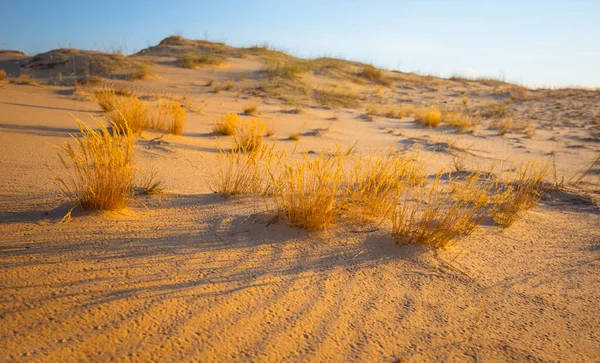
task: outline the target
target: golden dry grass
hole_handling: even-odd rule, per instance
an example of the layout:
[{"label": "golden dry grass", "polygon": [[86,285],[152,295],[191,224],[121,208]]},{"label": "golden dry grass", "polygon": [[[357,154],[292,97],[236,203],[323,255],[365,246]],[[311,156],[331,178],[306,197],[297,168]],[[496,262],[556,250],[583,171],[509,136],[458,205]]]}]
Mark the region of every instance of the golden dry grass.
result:
[{"label": "golden dry grass", "polygon": [[244,194],[269,194],[272,190],[268,175],[267,168],[277,162],[281,156],[281,152],[274,151],[275,143],[268,145],[264,144],[259,148],[248,152],[238,149],[224,150],[218,146],[220,151],[217,157],[217,166],[209,171],[208,185],[210,190],[221,195],[224,199],[232,196]]},{"label": "golden dry grass", "polygon": [[392,84],[392,79],[384,75],[383,71],[370,65],[365,65],[362,69],[357,75],[364,78],[374,82],[389,86]]},{"label": "golden dry grass", "polygon": [[257,114],[258,106],[256,103],[249,103],[245,105],[244,108],[243,112],[248,115],[253,115]]},{"label": "golden dry grass", "polygon": [[479,122],[477,118],[466,113],[456,110],[447,110],[442,113],[441,123],[442,122],[456,128],[461,131],[469,130],[473,130],[477,126]]},{"label": "golden dry grass", "polygon": [[5,71],[1,69],[0,70],[0,81],[4,81],[5,80],[7,75],[6,71]]},{"label": "golden dry grass", "polygon": [[153,103],[141,100],[135,96],[128,94],[123,95],[119,92],[112,89],[106,88],[94,90],[94,96],[102,109],[106,112],[105,116],[110,123],[120,129],[128,128],[134,133],[139,133],[143,130],[148,129],[161,130],[176,135],[181,135],[185,124],[186,116],[186,112],[177,101],[169,100],[162,100],[157,103]]},{"label": "golden dry grass", "polygon": [[422,107],[418,108],[415,112],[415,121],[423,125],[431,127],[438,127],[441,122],[442,116],[441,112],[438,107],[434,106],[430,106],[428,107]]},{"label": "golden dry grass", "polygon": [[506,228],[513,224],[514,222],[522,212],[531,208],[540,200],[545,175],[549,172],[550,164],[539,164],[535,162],[530,162],[522,164],[519,168],[507,174],[505,178],[497,186],[501,191],[491,198],[494,204],[492,218],[496,224]]},{"label": "golden dry grass", "polygon": [[239,122],[239,118],[238,114],[234,113],[228,113],[223,116],[214,123],[213,128],[213,132],[221,135],[230,136],[235,134],[238,127]]},{"label": "golden dry grass", "polygon": [[118,134],[112,135],[100,120],[95,119],[99,130],[94,130],[76,118],[81,134],[80,136],[72,136],[72,144],[68,142],[57,147],[60,160],[66,172],[61,175],[54,173],[55,180],[66,197],[83,209],[112,210],[118,210],[128,206],[132,192],[132,188],[134,156],[133,152],[134,140],[133,133],[126,127],[119,130]]},{"label": "golden dry grass", "polygon": [[244,152],[248,152],[255,151],[260,149],[263,143],[263,137],[265,134],[267,129],[264,123],[258,119],[252,119],[247,122],[242,124],[236,131],[235,136],[234,134],[236,148]]},{"label": "golden dry grass", "polygon": [[303,154],[303,160],[297,163],[292,163],[287,160],[282,161],[282,170],[280,174],[273,173],[273,169],[269,169],[273,187],[273,196],[279,217],[290,225],[304,228],[310,231],[328,229],[339,216],[345,204],[345,200],[342,196],[341,188],[344,183],[344,158],[337,156],[337,153],[327,155],[322,151],[315,159],[309,160],[306,154]]},{"label": "golden dry grass", "polygon": [[425,179],[423,173],[423,164],[414,156],[408,156],[393,152],[391,147],[386,154],[377,150],[365,156],[360,155],[351,159],[349,170],[345,184],[345,197],[347,201],[346,217],[349,221],[361,223],[366,221],[381,222],[390,216],[394,209],[400,195],[404,189],[410,186],[421,184]]},{"label": "golden dry grass", "polygon": [[201,65],[221,65],[224,61],[220,56],[214,53],[210,53],[196,54],[189,54],[183,55],[177,58],[177,62],[181,67],[186,68],[193,69],[198,67]]},{"label": "golden dry grass", "polygon": [[442,174],[438,173],[434,180],[427,185],[413,189],[406,189],[399,204],[395,210],[392,219],[392,233],[398,244],[418,243],[437,248],[445,248],[457,237],[470,234],[487,214],[488,192],[490,188],[490,184],[486,182],[480,182],[480,174],[474,174],[463,180],[455,178],[443,183]]}]

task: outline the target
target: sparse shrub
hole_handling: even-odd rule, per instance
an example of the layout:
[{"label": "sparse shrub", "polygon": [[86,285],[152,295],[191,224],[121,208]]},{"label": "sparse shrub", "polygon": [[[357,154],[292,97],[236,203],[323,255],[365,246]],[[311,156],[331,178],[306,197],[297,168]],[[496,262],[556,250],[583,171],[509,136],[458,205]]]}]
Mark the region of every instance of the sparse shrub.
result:
[{"label": "sparse shrub", "polygon": [[[208,181],[210,190],[221,195],[222,197],[227,198],[231,196],[245,194],[269,194],[271,191],[271,181],[267,171],[268,166],[272,164],[281,157],[281,152],[274,151],[275,142],[271,146],[267,145],[263,145],[256,149],[246,152],[240,149],[224,150],[219,147],[219,151],[217,166],[216,168],[209,170],[209,176]],[[273,173],[277,174],[274,170]]]},{"label": "sparse shrub", "polygon": [[235,136],[236,149],[240,150],[244,152],[249,152],[259,150],[263,143],[263,137],[266,131],[266,127],[263,122],[257,119],[253,119],[241,125],[236,131]]},{"label": "sparse shrub", "polygon": [[442,122],[454,127],[461,131],[469,130],[473,130],[478,123],[476,118],[468,114],[458,111],[452,110],[442,112]]},{"label": "sparse shrub", "polygon": [[146,64],[142,63],[138,63],[134,65],[134,69],[133,70],[130,74],[130,79],[135,80],[140,80],[149,79],[153,77],[154,75],[151,71],[150,66]]},{"label": "sparse shrub", "polygon": [[233,83],[230,81],[229,80],[226,84],[225,89],[228,91],[232,90],[233,87]]},{"label": "sparse shrub", "polygon": [[347,199],[346,216],[352,222],[361,222],[368,221],[381,222],[390,216],[394,209],[402,192],[406,187],[423,183],[425,179],[422,168],[422,164],[414,157],[405,156],[395,152],[391,148],[386,154],[377,150],[366,156],[359,156],[352,159],[348,177],[345,188],[345,198]]},{"label": "sparse shrub", "polygon": [[539,201],[544,178],[549,169],[549,164],[539,165],[533,161],[522,165],[513,172],[508,174],[504,181],[497,187],[504,189],[493,197],[494,209],[492,215],[492,219],[499,225],[506,228],[512,225],[522,211],[530,209]]},{"label": "sparse shrub", "polygon": [[287,160],[283,162],[283,170],[280,175],[276,175],[273,171],[269,169],[274,191],[273,196],[279,217],[290,225],[304,228],[310,231],[328,229],[338,217],[344,207],[345,199],[341,197],[341,188],[344,182],[343,156],[337,156],[337,153],[328,155],[322,152],[314,160],[308,160],[305,153],[301,162],[293,164]]},{"label": "sparse shrub", "polygon": [[295,133],[289,135],[289,138],[290,140],[299,141],[301,137],[300,138],[300,134],[299,132],[295,132]]},{"label": "sparse shrub", "polygon": [[265,136],[269,137],[274,136],[275,136],[276,133],[275,128],[272,122],[267,126],[266,127],[265,132]]},{"label": "sparse shrub", "polygon": [[418,243],[437,248],[443,248],[447,246],[457,237],[470,234],[487,214],[486,206],[488,201],[487,192],[489,188],[489,183],[479,183],[480,175],[474,174],[465,180],[453,179],[446,183],[442,183],[440,173],[432,183],[415,190],[407,189],[402,196],[401,202],[395,210],[392,219],[392,233],[398,244]]},{"label": "sparse shrub", "polygon": [[158,179],[156,171],[152,171],[146,173],[138,172],[137,182],[134,189],[137,189],[137,192],[144,195],[152,195],[161,194],[164,192],[164,188],[162,180]]},{"label": "sparse shrub", "polygon": [[340,91],[321,89],[314,89],[314,98],[320,105],[336,108],[342,107],[355,108],[359,107],[359,102],[357,102],[360,98],[359,94],[353,91],[340,92]]},{"label": "sparse shrub", "polygon": [[157,129],[166,131],[170,134],[177,135],[181,135],[184,127],[186,118],[186,114],[185,110],[181,107],[180,103],[175,101],[167,101],[169,102],[160,103],[158,107],[157,118],[160,117],[163,119],[158,120],[154,128]]},{"label": "sparse shrub", "polygon": [[206,84],[204,85],[207,87],[211,87],[213,85],[214,81],[215,80],[208,80]]},{"label": "sparse shrub", "polygon": [[431,127],[438,127],[441,122],[441,113],[438,107],[431,106],[426,108],[422,107],[418,108],[415,112],[415,120],[420,124]]},{"label": "sparse shrub", "polygon": [[34,85],[36,84],[34,80],[30,75],[26,74],[22,74],[17,78],[16,82],[17,84],[30,85]]},{"label": "sparse shrub", "polygon": [[0,81],[4,81],[5,80],[7,75],[6,71],[5,71],[1,69],[0,70]]},{"label": "sparse shrub", "polygon": [[120,131],[112,136],[102,122],[96,120],[99,130],[94,130],[76,118],[82,136],[71,136],[75,146],[68,142],[58,148],[58,154],[66,172],[66,176],[55,175],[55,179],[63,192],[72,202],[85,209],[110,210],[120,210],[128,205],[132,192],[131,188],[132,182],[134,157],[133,153],[134,139],[132,132],[126,127],[112,126]]},{"label": "sparse shrub", "polygon": [[250,103],[246,104],[243,111],[244,113],[249,115],[253,115],[257,114],[257,110],[258,106],[256,103]]},{"label": "sparse shrub", "polygon": [[404,117],[410,116],[411,115],[415,112],[415,108],[414,105],[410,104],[403,104],[399,106],[398,111],[398,118],[401,119]]},{"label": "sparse shrub", "polygon": [[221,135],[230,136],[235,134],[238,127],[239,117],[236,113],[228,113],[223,116],[215,122],[213,128],[213,132]]},{"label": "sparse shrub", "polygon": [[480,111],[480,115],[485,118],[506,118],[510,117],[512,113],[509,108],[509,106],[506,102],[494,103],[488,103],[486,102]]},{"label": "sparse shrub", "polygon": [[[522,121],[514,119],[513,117],[504,117],[502,118],[498,118],[491,121],[490,126],[492,129],[496,129],[500,135],[504,135],[510,131],[516,131],[527,132],[527,129],[533,124],[528,124]],[[535,129],[533,129],[533,134],[535,134]]]},{"label": "sparse shrub", "polygon": [[105,116],[111,124],[116,125],[118,129],[128,128],[135,134],[140,132],[145,129],[149,129],[162,130],[172,134],[181,135],[185,121],[186,115],[185,111],[177,101],[171,101],[161,102],[156,105],[133,96],[119,96],[114,90],[108,89],[101,90],[95,90],[94,95],[101,107],[106,111]]},{"label": "sparse shrub", "polygon": [[369,80],[388,86],[392,84],[392,80],[383,74],[382,70],[369,65],[365,65],[362,70],[358,74],[358,75]]},{"label": "sparse shrub", "polygon": [[191,69],[196,68],[201,65],[221,65],[224,61],[222,57],[215,53],[207,52],[208,53],[196,54],[188,54],[177,57],[177,63],[182,67]]}]

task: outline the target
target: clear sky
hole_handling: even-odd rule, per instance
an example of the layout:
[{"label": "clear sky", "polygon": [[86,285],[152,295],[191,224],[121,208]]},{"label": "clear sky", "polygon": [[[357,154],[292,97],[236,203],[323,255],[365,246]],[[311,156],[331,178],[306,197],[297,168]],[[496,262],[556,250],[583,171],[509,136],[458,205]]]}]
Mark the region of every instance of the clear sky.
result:
[{"label": "clear sky", "polygon": [[267,43],[301,57],[333,56],[372,63],[385,68],[449,76],[455,73],[470,76],[498,76],[527,85],[565,86],[569,85],[600,86],[600,0],[462,0],[398,0],[394,1],[322,0],[220,1],[96,0],[28,1],[0,0],[0,48],[17,49],[33,54],[60,47],[108,50],[119,49],[129,53],[154,45],[167,36],[176,33],[188,38],[220,41],[237,46]]}]

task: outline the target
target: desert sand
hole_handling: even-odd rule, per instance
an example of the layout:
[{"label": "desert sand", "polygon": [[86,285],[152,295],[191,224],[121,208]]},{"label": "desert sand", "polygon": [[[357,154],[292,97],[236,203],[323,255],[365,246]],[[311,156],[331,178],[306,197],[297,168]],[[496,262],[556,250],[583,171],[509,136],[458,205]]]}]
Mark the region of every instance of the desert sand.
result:
[{"label": "desert sand", "polygon": [[[362,65],[347,61],[343,67],[307,72],[288,84],[278,85],[263,72],[265,59],[285,56],[261,48],[239,49],[217,44],[172,37],[131,57],[63,49],[67,65],[50,56],[30,57],[14,52],[1,54],[0,65],[8,74],[0,90],[0,361],[66,362],[71,361],[409,361],[600,361],[600,209],[600,165],[589,165],[600,152],[600,91],[579,89],[533,90],[495,80],[445,79],[383,70],[390,83],[385,85],[353,75]],[[437,251],[420,245],[397,245],[386,228],[359,230],[340,224],[325,232],[310,232],[272,220],[262,196],[240,196],[224,199],[209,190],[206,180],[218,153],[214,139],[227,146],[232,140],[212,133],[213,121],[227,112],[240,113],[240,119],[259,118],[276,129],[277,149],[319,152],[336,144],[366,153],[377,148],[418,151],[432,173],[459,158],[469,170],[530,160],[554,163],[549,182],[565,179],[564,186],[545,192],[540,202],[506,230],[485,224],[449,248]],[[63,143],[78,131],[73,115],[93,126],[91,116],[102,117],[102,111],[88,91],[94,87],[123,87],[148,98],[175,97],[186,106],[187,118],[182,137],[146,130],[135,144],[136,165],[156,172],[166,188],[164,194],[136,197],[128,210],[108,213],[74,210],[69,221],[62,219],[73,206],[60,192],[47,166],[59,167],[54,145]],[[430,128],[416,124],[411,116],[396,119],[368,112],[369,106],[460,104],[466,96],[473,105],[509,99],[516,118],[528,121],[529,136],[520,128],[501,133],[485,122],[469,133],[446,126]],[[321,105],[300,87],[355,92],[357,107]],[[111,73],[93,80],[78,64],[71,73],[86,78],[75,88],[66,67],[78,57],[110,63]],[[215,51],[224,58],[223,63],[188,69],[177,66],[176,57],[187,52]],[[152,76],[133,81],[120,76],[116,66],[134,67],[140,62]],[[241,112],[248,103],[256,104],[259,115],[249,116]],[[33,83],[15,81],[24,73],[32,75]],[[287,137],[299,132],[299,142]]]}]

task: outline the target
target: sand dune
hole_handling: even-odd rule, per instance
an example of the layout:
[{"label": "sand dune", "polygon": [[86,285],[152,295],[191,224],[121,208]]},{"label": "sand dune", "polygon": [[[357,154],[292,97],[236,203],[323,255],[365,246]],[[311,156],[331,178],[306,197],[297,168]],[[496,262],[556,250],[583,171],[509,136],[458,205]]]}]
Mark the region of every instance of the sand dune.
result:
[{"label": "sand dune", "polygon": [[[46,55],[17,60],[20,66],[7,71],[11,80],[27,72],[35,83],[0,82],[0,261],[0,361],[348,361],[596,361],[600,359],[597,306],[599,301],[600,182],[597,165],[589,165],[600,152],[599,137],[600,93],[589,89],[533,90],[493,80],[444,79],[386,71],[380,80],[362,77],[360,63],[350,62],[302,70],[296,78],[269,78],[264,63],[303,61],[262,47],[242,49],[172,37],[131,57],[111,56],[119,66],[88,75],[83,68],[57,78],[69,63],[47,68]],[[510,168],[510,162],[555,160],[549,179],[577,180],[580,172],[590,168],[577,184],[546,192],[539,204],[505,230],[486,223],[448,249],[434,250],[418,245],[397,246],[387,227],[360,230],[340,223],[327,232],[310,232],[273,221],[265,207],[273,202],[260,196],[242,196],[225,199],[210,192],[206,180],[218,154],[212,122],[227,112],[238,112],[242,121],[256,117],[276,128],[277,149],[319,152],[336,144],[363,152],[391,147],[402,152],[420,152],[429,174],[451,164],[459,156],[467,169]],[[59,167],[53,144],[60,144],[79,131],[71,115],[93,124],[90,115],[102,117],[102,110],[91,97],[91,87],[127,88],[144,99],[176,98],[188,109],[182,137],[146,130],[135,144],[136,165],[155,170],[167,189],[162,195],[136,197],[128,210],[108,213],[74,210],[69,222],[60,222],[72,207],[59,192],[45,163]],[[394,118],[368,111],[370,106],[380,110],[399,105],[461,105],[466,97],[472,109],[508,101],[515,123],[523,121],[535,131],[530,135],[516,126],[502,134],[486,120],[471,132],[459,132],[453,127],[428,128],[415,123],[413,115]],[[178,66],[177,55],[216,52],[225,63],[188,69]],[[350,105],[339,107],[320,103],[317,92],[352,92]],[[131,64],[148,64],[152,77],[133,81],[123,76]],[[74,89],[72,81],[94,76],[103,78],[96,83]],[[257,117],[242,112],[249,102],[258,105]],[[63,52],[106,59],[107,55],[70,50]],[[230,146],[231,138],[219,137],[221,145]],[[299,142],[287,139],[293,133],[301,134]]]}]

